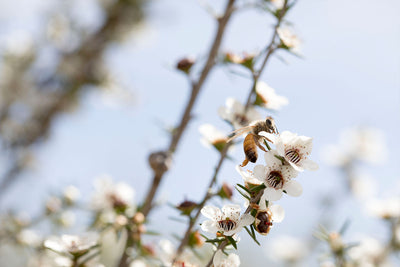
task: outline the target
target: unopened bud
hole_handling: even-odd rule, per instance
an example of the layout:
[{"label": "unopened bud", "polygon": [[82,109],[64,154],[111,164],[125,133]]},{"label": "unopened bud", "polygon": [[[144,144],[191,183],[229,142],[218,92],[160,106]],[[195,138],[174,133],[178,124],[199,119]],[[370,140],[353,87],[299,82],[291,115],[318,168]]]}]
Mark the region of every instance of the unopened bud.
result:
[{"label": "unopened bud", "polygon": [[333,252],[336,254],[341,254],[343,251],[345,247],[340,234],[336,232],[331,232],[333,233],[330,233],[328,237],[329,237],[328,241],[332,251]]},{"label": "unopened bud", "polygon": [[128,224],[128,218],[127,220],[126,216],[122,215],[117,215],[115,219],[115,225],[117,228],[122,227]]},{"label": "unopened bud", "polygon": [[197,207],[197,203],[196,203],[192,201],[186,200],[177,206],[175,207],[178,209],[182,212],[183,215],[190,215],[191,212]]},{"label": "unopened bud", "polygon": [[204,244],[204,240],[198,231],[193,231],[195,232],[191,232],[189,236],[189,240],[188,243],[189,247],[200,247]]},{"label": "unopened bud", "polygon": [[141,247],[142,251],[142,255],[147,256],[153,256],[153,258],[156,254],[154,247],[150,245],[144,245]]},{"label": "unopened bud", "polygon": [[167,171],[170,167],[172,163],[172,160],[168,152],[162,151],[157,151],[159,152],[154,152],[150,154],[149,159],[148,158],[150,166],[156,174],[159,173],[163,173]]},{"label": "unopened bud", "polygon": [[47,214],[51,214],[56,212],[60,210],[62,205],[62,201],[57,197],[51,197],[46,203],[46,210]]},{"label": "unopened bud", "polygon": [[188,74],[190,71],[191,67],[195,64],[195,60],[192,58],[183,58],[178,62],[176,67],[177,69],[182,71]]},{"label": "unopened bud", "polygon": [[136,224],[143,224],[145,220],[145,217],[143,213],[139,212],[138,212],[133,216],[132,221]]},{"label": "unopened bud", "polygon": [[253,63],[255,55],[253,54],[249,54],[245,53],[242,55],[237,54],[229,52],[225,54],[225,56],[224,61],[229,63],[238,64],[243,66],[251,70],[253,69]]},{"label": "unopened bud", "polygon": [[219,190],[218,194],[222,199],[226,198],[227,199],[231,199],[233,194],[233,187],[227,183],[224,182],[222,186],[221,187],[220,192]]}]

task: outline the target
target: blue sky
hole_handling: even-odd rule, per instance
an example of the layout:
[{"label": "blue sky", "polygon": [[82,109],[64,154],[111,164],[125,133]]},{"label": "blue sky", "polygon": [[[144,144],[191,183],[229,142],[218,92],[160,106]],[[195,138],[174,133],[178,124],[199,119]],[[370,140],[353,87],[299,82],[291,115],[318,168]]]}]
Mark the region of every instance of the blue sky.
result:
[{"label": "blue sky", "polygon": [[[400,2],[395,0],[372,1],[352,0],[300,0],[288,17],[302,40],[303,60],[281,52],[288,65],[273,57],[261,79],[287,97],[291,103],[273,115],[280,131],[287,130],[314,138],[314,150],[311,158],[320,164],[320,171],[302,173],[298,179],[304,189],[303,195],[296,199],[286,197],[280,203],[286,210],[286,219],[272,230],[271,237],[286,233],[302,236],[309,235],[315,225],[312,221],[320,212],[315,202],[324,194],[336,194],[341,188],[341,179],[333,169],[322,162],[321,153],[324,145],[337,142],[340,130],[358,125],[374,126],[384,131],[389,148],[389,157],[382,165],[366,169],[379,181],[381,195],[400,192],[398,182],[400,167],[398,159],[400,128],[400,20],[398,13]],[[33,171],[29,173],[9,192],[4,205],[37,211],[49,192],[58,192],[69,184],[77,185],[86,195],[92,188],[93,177],[106,172],[119,181],[124,181],[135,187],[138,202],[142,199],[148,187],[151,174],[147,166],[147,156],[150,151],[166,148],[168,140],[162,129],[177,122],[189,93],[187,82],[181,74],[171,69],[177,60],[186,55],[205,56],[215,29],[215,24],[208,13],[195,1],[152,1],[148,6],[148,18],[142,31],[135,33],[124,43],[113,46],[107,53],[107,64],[126,87],[134,93],[135,101],[134,105],[114,108],[103,105],[99,93],[90,93],[84,96],[80,107],[73,112],[60,116],[54,125],[49,140],[37,148],[37,162]],[[186,197],[197,200],[202,197],[219,156],[199,143],[198,126],[209,122],[229,133],[230,127],[217,117],[217,109],[224,104],[226,97],[232,96],[243,102],[248,93],[250,81],[227,73],[222,67],[216,67],[207,81],[195,107],[195,118],[190,124],[179,146],[172,169],[166,176],[158,196],[175,204]],[[222,46],[224,51],[256,51],[264,47],[271,34],[272,17],[258,11],[246,10],[235,14],[230,24]],[[0,21],[10,21],[6,32],[17,29],[31,31],[35,34],[41,23],[35,25],[26,21],[34,21],[50,2],[37,6],[40,1],[16,0],[0,13]],[[341,208],[334,224],[338,227],[348,218],[352,219],[354,228],[370,231],[376,222],[364,225],[361,219],[362,211],[353,212],[357,202],[345,198],[346,205]],[[242,152],[239,148],[234,151],[235,162],[225,162],[219,181],[242,182],[233,167],[242,160]],[[157,229],[163,221],[157,219],[171,214],[169,207],[153,212],[152,226]],[[26,8],[20,13],[19,3],[37,8]],[[179,227],[172,220],[169,227]],[[222,6],[225,1],[218,1],[216,7]],[[312,217],[303,221],[305,215]]]}]

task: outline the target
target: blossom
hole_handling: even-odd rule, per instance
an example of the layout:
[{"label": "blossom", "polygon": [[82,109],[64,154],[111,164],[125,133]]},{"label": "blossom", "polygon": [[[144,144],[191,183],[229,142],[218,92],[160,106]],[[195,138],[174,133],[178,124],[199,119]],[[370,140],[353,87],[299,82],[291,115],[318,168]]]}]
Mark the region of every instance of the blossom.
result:
[{"label": "blossom", "polygon": [[63,193],[63,198],[66,202],[67,204],[71,205],[73,204],[79,199],[80,195],[80,190],[73,186],[69,186],[67,187],[66,187]]},{"label": "blossom", "polygon": [[259,105],[272,110],[278,110],[283,106],[287,105],[289,102],[287,98],[276,94],[274,89],[268,85],[264,82],[260,81],[258,81],[256,85],[256,91],[257,97],[256,104],[260,104]]},{"label": "blossom", "polygon": [[379,262],[379,261],[383,259],[382,255],[383,256],[385,252],[385,247],[379,240],[369,237],[363,237],[358,245],[350,249],[348,253],[352,260],[358,263],[357,267],[358,266],[362,266],[369,267],[377,266],[376,262],[380,263],[379,266],[388,266],[386,262]]},{"label": "blossom", "polygon": [[284,7],[285,1],[286,0],[270,0],[271,4],[278,10],[282,9]]},{"label": "blossom", "polygon": [[383,134],[379,129],[364,127],[356,127],[354,128],[346,129],[341,133],[338,144],[326,146],[324,153],[325,160],[329,163],[336,166],[344,166],[353,160],[357,160],[374,164],[383,162],[387,156],[387,147],[385,143],[385,139]]},{"label": "blossom", "polygon": [[217,251],[214,256],[213,261],[213,263],[214,267],[236,267],[240,265],[240,261],[239,256],[233,253],[232,253],[227,256],[225,256],[223,252],[221,250],[217,250]]},{"label": "blossom", "polygon": [[174,260],[175,256],[176,249],[174,245],[168,240],[167,239],[163,239],[159,241],[157,248],[157,255],[163,264],[160,266],[171,267],[177,267],[184,266],[191,267],[200,266],[200,264],[197,264],[196,260],[196,256],[190,251],[189,250],[185,250],[179,258],[175,261],[174,265],[172,265],[172,261]]},{"label": "blossom", "polygon": [[203,222],[201,226],[202,230],[208,232],[216,234],[217,232],[221,232],[226,236],[231,236],[241,231],[243,227],[253,223],[254,217],[249,214],[244,214],[240,216],[241,209],[239,205],[229,204],[222,207],[222,212],[219,208],[212,206],[206,206],[201,209],[201,213],[210,220]]},{"label": "blossom", "polygon": [[293,32],[290,28],[283,28],[279,27],[277,30],[278,35],[283,45],[289,49],[289,50],[294,51],[294,52],[299,50],[300,44],[301,43],[299,39]]},{"label": "blossom", "polygon": [[61,237],[53,236],[44,241],[44,246],[49,249],[60,254],[69,254],[73,256],[77,256],[86,254],[90,249],[96,246],[98,237],[96,233],[91,233],[81,237],[73,235],[62,235]]},{"label": "blossom", "polygon": [[253,121],[262,119],[262,116],[258,113],[256,109],[250,106],[245,113],[245,106],[236,100],[232,98],[228,98],[224,107],[220,107],[218,111],[219,116],[233,125],[234,128],[237,129],[247,126]]},{"label": "blossom", "polygon": [[295,170],[299,171],[303,171],[304,169],[313,170],[318,170],[318,164],[307,158],[310,154],[312,150],[312,138],[304,136],[298,136],[297,134],[287,131],[283,131],[280,135],[276,136],[272,134],[264,132],[260,132],[259,135],[265,136],[275,144],[278,155],[284,158]]},{"label": "blossom", "polygon": [[297,238],[290,236],[281,236],[269,243],[271,244],[267,249],[267,251],[273,259],[288,262],[298,262],[307,255],[307,249],[303,242]]},{"label": "blossom", "polygon": [[132,207],[134,200],[134,192],[132,188],[127,184],[122,182],[114,184],[109,176],[105,175],[99,179],[95,183],[95,192],[92,198],[92,206],[94,210],[109,210],[124,211],[128,208],[134,208]]},{"label": "blossom", "polygon": [[210,124],[204,124],[199,127],[199,132],[200,132],[202,136],[201,141],[202,144],[207,147],[214,146],[217,150],[222,151],[222,150],[226,144],[227,139],[227,135],[222,132],[212,125]]},{"label": "blossom", "polygon": [[262,182],[263,182],[266,187],[264,190],[264,194],[261,198],[260,203],[263,204],[266,200],[271,201],[275,201],[280,199],[284,191],[288,194],[292,196],[297,196],[301,195],[302,191],[301,185],[297,182],[291,179],[297,176],[298,172],[293,168],[289,165],[283,165],[281,160],[276,157],[278,151],[270,150],[264,154],[266,165],[256,165],[253,171],[256,178]]},{"label": "blossom", "polygon": [[128,236],[127,230],[125,228],[119,231],[112,228],[109,228],[102,232],[100,238],[101,242],[100,251],[100,261],[106,266],[116,266],[120,260],[124,252],[125,247]]},{"label": "blossom", "polygon": [[370,215],[384,219],[399,218],[400,218],[400,198],[396,197],[391,197],[393,198],[381,199],[374,199],[370,200],[367,204],[367,210]]},{"label": "blossom", "polygon": [[235,168],[238,173],[240,174],[244,181],[246,186],[250,185],[254,185],[253,186],[262,184],[262,181],[261,181],[254,176],[253,172],[252,172],[249,170],[244,170],[239,166],[241,165],[237,165]]}]

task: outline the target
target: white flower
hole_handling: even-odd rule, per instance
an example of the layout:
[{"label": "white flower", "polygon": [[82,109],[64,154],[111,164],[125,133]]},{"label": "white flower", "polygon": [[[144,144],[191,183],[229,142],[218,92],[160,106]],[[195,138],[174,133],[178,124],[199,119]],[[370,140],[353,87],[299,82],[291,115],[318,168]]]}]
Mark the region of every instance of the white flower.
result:
[{"label": "white flower", "polygon": [[226,144],[227,139],[227,135],[222,132],[212,125],[210,124],[204,124],[199,127],[199,132],[200,132],[202,136],[201,141],[202,144],[206,147],[214,146],[217,150],[221,151]]},{"label": "white flower", "polygon": [[355,172],[355,173],[351,175],[350,184],[351,190],[355,197],[361,200],[365,200],[365,199],[369,198],[375,194],[378,187],[377,181],[367,173],[361,173]]},{"label": "white flower", "polygon": [[176,248],[169,240],[163,239],[161,240],[160,240],[156,249],[157,249],[157,255],[160,260],[161,260],[162,264],[161,266],[170,267],[179,267],[181,266],[194,267],[198,265],[193,264],[196,260],[195,256],[191,251],[187,250],[186,249],[175,263],[174,265],[171,264],[175,256]]},{"label": "white flower", "polygon": [[273,110],[278,110],[283,106],[287,105],[289,102],[287,98],[276,94],[274,89],[268,85],[264,82],[260,81],[258,81],[256,85],[256,90],[257,98],[261,101],[260,105],[266,108]]},{"label": "white flower", "polygon": [[69,186],[67,187],[66,187],[63,193],[63,196],[65,200],[68,204],[73,204],[77,201],[80,196],[80,190],[73,186]]},{"label": "white flower", "polygon": [[[371,267],[376,266],[375,262],[383,255],[385,249],[383,244],[379,241],[373,238],[369,237],[364,237],[360,242],[358,246],[351,248],[348,253],[352,260],[356,261],[359,265],[356,266],[360,266]],[[382,264],[378,266],[387,266]]]},{"label": "white flower", "polygon": [[267,251],[272,258],[280,261],[291,262],[297,262],[306,256],[307,252],[307,248],[303,242],[297,238],[290,236],[280,236],[272,241],[270,246],[268,247]]},{"label": "white flower", "polygon": [[104,175],[99,179],[95,181],[95,192],[92,198],[92,206],[94,210],[111,210],[109,209],[126,210],[128,207],[133,209],[134,199],[134,192],[132,188],[127,184],[122,182],[114,184],[110,176]]},{"label": "white flower", "polygon": [[201,226],[202,230],[208,232],[216,234],[217,232],[221,232],[226,236],[231,236],[241,231],[243,227],[253,223],[254,217],[249,214],[244,214],[240,217],[241,210],[240,205],[226,205],[222,208],[222,212],[219,208],[212,206],[206,206],[202,208],[201,213],[210,220],[203,222]]},{"label": "white flower", "polygon": [[281,161],[274,156],[278,154],[275,150],[271,150],[264,154],[265,158],[266,166],[262,165],[256,165],[254,168],[254,176],[258,179],[263,182],[266,187],[260,201],[260,205],[264,205],[265,200],[272,201],[278,200],[282,197],[283,191],[292,196],[300,196],[302,192],[302,188],[299,183],[291,179],[297,176],[298,172],[293,168],[289,165],[283,165]]},{"label": "white flower", "polygon": [[330,145],[325,148],[324,157],[328,163],[338,166],[343,166],[354,160],[358,160],[374,164],[384,162],[387,156],[387,147],[385,143],[384,135],[380,130],[372,128],[366,128],[356,127],[350,129],[344,130],[341,134],[337,145]]},{"label": "white flower", "polygon": [[312,150],[312,138],[304,136],[298,136],[297,134],[287,131],[283,131],[280,135],[276,136],[272,134],[264,132],[259,133],[259,135],[265,136],[275,144],[278,154],[286,160],[292,167],[298,171],[303,171],[304,169],[313,170],[318,170],[318,164],[314,162],[307,158],[310,154]]},{"label": "white flower", "polygon": [[247,184],[254,185],[258,185],[263,184],[261,183],[263,182],[256,178],[252,172],[248,170],[244,170],[239,166],[241,165],[237,165],[235,168],[239,174],[240,174],[243,179],[246,185]]},{"label": "white flower", "polygon": [[299,39],[293,32],[290,28],[278,28],[277,31],[279,37],[284,45],[294,52],[298,52],[299,51],[300,43],[301,43]]},{"label": "white flower", "polygon": [[232,98],[228,98],[226,101],[226,106],[219,108],[218,113],[221,118],[231,123],[235,129],[238,129],[249,125],[251,122],[262,119],[262,116],[253,107],[249,107],[245,114],[245,107],[241,103],[236,100]]},{"label": "white flower", "polygon": [[108,229],[104,231],[101,235],[100,240],[101,245],[100,248],[100,261],[106,266],[116,266],[120,260],[124,252],[125,247],[128,236],[127,230],[125,228],[120,231],[116,231],[116,230],[112,228],[108,228]]},{"label": "white flower", "polygon": [[80,255],[84,254],[97,244],[98,236],[94,233],[90,233],[82,237],[71,235],[62,235],[61,237],[53,236],[44,241],[44,246],[49,249],[60,254]]},{"label": "white flower", "polygon": [[233,253],[232,253],[227,256],[225,256],[223,252],[220,250],[218,250],[215,254],[213,259],[213,263],[214,267],[236,267],[240,265],[240,261],[239,256]]},{"label": "white flower", "polygon": [[42,240],[41,238],[35,231],[27,229],[23,229],[22,231],[18,233],[17,237],[17,241],[21,244],[32,247],[37,247],[40,245],[41,245]]},{"label": "white flower", "polygon": [[381,218],[385,219],[396,218],[400,218],[400,198],[396,197],[392,197],[394,198],[380,199],[374,199],[370,200],[367,204],[367,211],[368,211],[370,215]]},{"label": "white flower", "polygon": [[285,0],[270,0],[270,2],[274,5],[277,10],[279,10],[283,8],[284,6]]}]

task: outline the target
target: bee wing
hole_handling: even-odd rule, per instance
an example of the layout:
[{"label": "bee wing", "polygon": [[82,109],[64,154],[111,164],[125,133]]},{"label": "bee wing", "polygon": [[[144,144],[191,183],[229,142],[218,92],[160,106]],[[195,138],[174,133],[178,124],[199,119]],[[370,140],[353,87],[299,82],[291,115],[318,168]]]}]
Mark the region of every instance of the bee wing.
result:
[{"label": "bee wing", "polygon": [[230,133],[230,137],[227,141],[227,143],[231,142],[233,140],[243,134],[252,130],[255,127],[252,125],[248,125],[250,126],[243,127],[234,131]]}]

